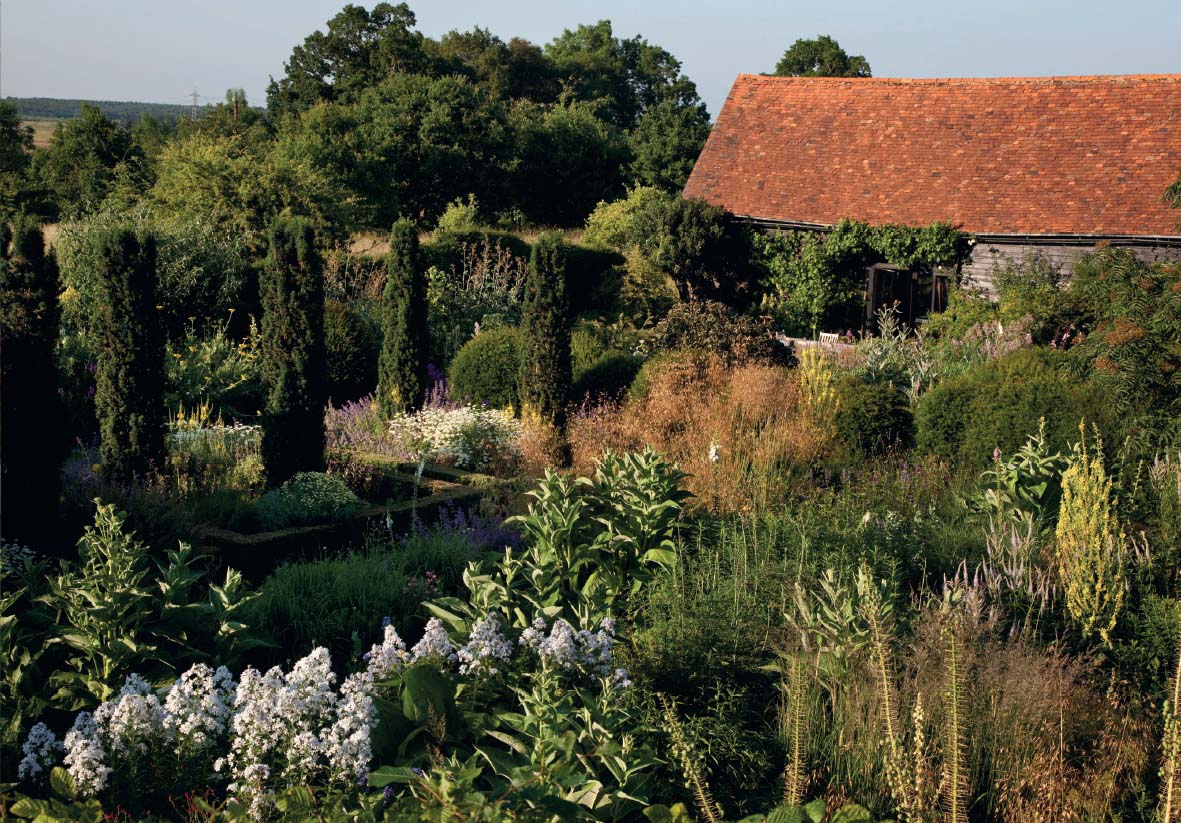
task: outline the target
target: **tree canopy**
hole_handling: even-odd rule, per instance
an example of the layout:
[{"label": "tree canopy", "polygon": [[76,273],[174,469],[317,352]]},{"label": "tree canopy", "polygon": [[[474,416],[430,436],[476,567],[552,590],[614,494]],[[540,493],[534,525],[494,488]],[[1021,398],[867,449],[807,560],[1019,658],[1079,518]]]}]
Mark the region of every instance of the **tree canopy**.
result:
[{"label": "tree canopy", "polygon": [[835,39],[826,35],[819,35],[814,39],[798,39],[786,51],[776,67],[774,75],[781,76],[837,77],[872,77],[870,65],[864,56],[847,54]]},{"label": "tree canopy", "polygon": [[628,185],[654,186],[672,194],[682,188],[710,130],[709,114],[694,85],[672,53],[640,36],[618,37],[609,19],[568,29],[543,47],[518,37],[505,38],[478,26],[431,38],[416,30],[416,16],[407,4],[379,3],[370,10],[351,3],[293,48],[281,77],[271,79],[266,109],[250,108],[241,89],[228,89],[224,102],[205,107],[198,117],[171,123],[144,117],[128,128],[86,105],[79,118],[61,123],[48,148],[32,150],[15,114],[0,115],[0,163],[28,170],[4,177],[0,206],[12,214],[18,201],[47,219],[68,219],[95,212],[145,207],[167,223],[195,214],[261,248],[264,229],[281,214],[308,216],[320,238],[340,238],[357,231],[384,229],[403,216],[431,228],[449,203],[472,194],[480,203],[481,219],[512,226],[523,219],[549,225],[580,225],[598,201],[619,197]]}]

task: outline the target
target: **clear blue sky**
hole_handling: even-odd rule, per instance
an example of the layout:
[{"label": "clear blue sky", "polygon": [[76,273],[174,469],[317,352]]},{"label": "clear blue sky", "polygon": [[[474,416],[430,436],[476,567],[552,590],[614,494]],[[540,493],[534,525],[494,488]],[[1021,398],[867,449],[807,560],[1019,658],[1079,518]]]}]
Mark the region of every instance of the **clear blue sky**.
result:
[{"label": "clear blue sky", "polygon": [[[511,0],[420,0],[411,3],[422,32],[435,37],[449,30],[484,26],[506,39],[519,35],[540,44],[581,23],[610,18],[619,37],[638,33],[673,53],[696,84],[715,117],[736,74],[771,71],[786,47],[797,38],[825,33],[836,37],[848,52],[866,55],[876,76],[1002,76],[1181,72],[1181,0],[1129,0],[1115,3],[1092,0],[999,0],[971,4],[932,0],[862,0],[800,3],[777,0],[582,0],[578,2],[515,2]],[[291,48],[337,12],[345,3],[319,0],[0,0],[0,96],[133,100],[183,103],[195,85],[202,94],[219,99],[229,87],[243,87],[252,102],[263,104],[268,75],[280,75]]]}]

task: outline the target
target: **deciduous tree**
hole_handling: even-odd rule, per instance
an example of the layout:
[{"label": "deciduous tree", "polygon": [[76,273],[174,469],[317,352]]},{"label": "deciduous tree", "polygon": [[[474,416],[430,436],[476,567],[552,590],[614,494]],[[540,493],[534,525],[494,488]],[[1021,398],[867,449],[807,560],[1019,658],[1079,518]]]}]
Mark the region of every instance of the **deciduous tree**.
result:
[{"label": "deciduous tree", "polygon": [[684,106],[668,98],[649,109],[628,137],[632,158],[629,170],[633,182],[640,185],[655,186],[671,193],[682,189],[710,132],[710,123],[704,104]]},{"label": "deciduous tree", "polygon": [[276,81],[272,79],[267,91],[267,110],[276,114],[303,111],[319,101],[353,102],[364,89],[377,84],[397,72],[417,72],[426,69],[427,60],[423,47],[423,34],[413,31],[417,18],[406,3],[394,4],[384,2],[376,4],[371,12],[358,5],[348,4],[327,23],[327,32],[316,31],[294,48],[285,66],[285,76]]},{"label": "deciduous tree", "polygon": [[129,165],[138,159],[140,153],[127,129],[111,121],[96,107],[83,103],[80,116],[57,124],[49,148],[35,156],[34,173],[48,190],[62,216],[72,216],[98,207],[116,185],[119,176],[129,171]]},{"label": "deciduous tree", "polygon": [[826,35],[819,35],[814,39],[799,39],[788,48],[776,67],[775,74],[779,76],[843,77],[871,77],[871,69],[867,60],[861,55],[848,55],[835,39]]},{"label": "deciduous tree", "polygon": [[8,101],[0,100],[0,222],[5,222],[17,211],[21,204],[22,194],[27,184],[26,173],[29,166],[33,144],[33,132],[31,128],[22,124],[15,105]]}]

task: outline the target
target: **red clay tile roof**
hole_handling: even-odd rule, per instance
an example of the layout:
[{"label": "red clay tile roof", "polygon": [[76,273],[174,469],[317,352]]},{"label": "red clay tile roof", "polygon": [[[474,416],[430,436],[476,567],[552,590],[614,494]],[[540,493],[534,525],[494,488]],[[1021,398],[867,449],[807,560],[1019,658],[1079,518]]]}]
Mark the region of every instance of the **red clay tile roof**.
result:
[{"label": "red clay tile roof", "polygon": [[766,77],[739,75],[685,187],[685,195],[701,197],[736,214],[773,220],[833,224],[846,217],[873,223],[923,224],[945,219],[979,234],[1053,234],[1178,235],[1178,213],[1162,202],[1163,191],[1181,172],[1181,75],[924,80]]}]

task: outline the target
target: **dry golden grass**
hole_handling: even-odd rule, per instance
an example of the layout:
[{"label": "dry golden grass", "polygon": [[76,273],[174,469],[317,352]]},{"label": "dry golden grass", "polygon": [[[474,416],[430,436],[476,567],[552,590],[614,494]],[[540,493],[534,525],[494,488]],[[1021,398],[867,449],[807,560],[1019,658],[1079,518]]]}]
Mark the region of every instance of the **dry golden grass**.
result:
[{"label": "dry golden grass", "polygon": [[[349,254],[377,257],[382,257],[389,252],[389,239],[388,232],[370,232],[356,232],[348,239],[347,250]],[[581,228],[562,229],[543,227],[528,227],[513,233],[522,240],[532,245],[544,231],[559,231],[567,244],[576,245],[581,243],[583,232]],[[434,231],[421,231],[419,237],[421,243],[431,243],[434,239]]]},{"label": "dry golden grass", "polygon": [[692,475],[686,484],[696,497],[695,504],[720,512],[751,511],[788,495],[794,471],[832,453],[835,447],[831,437],[816,427],[800,405],[796,373],[783,367],[754,365],[726,368],[721,362],[686,358],[672,360],[653,377],[647,397],[624,404],[610,404],[582,409],[571,417],[568,434],[574,470],[585,474],[605,448],[626,452],[652,445]]},{"label": "dry golden grass", "polygon": [[[352,235],[349,239],[347,249],[348,254],[375,257],[382,257],[388,254],[390,248],[388,232],[359,232]],[[420,242],[424,236],[420,234]]]},{"label": "dry golden grass", "polygon": [[38,148],[43,148],[48,147],[56,127],[62,121],[53,119],[29,119],[22,121],[22,124],[33,128],[34,147]]}]

